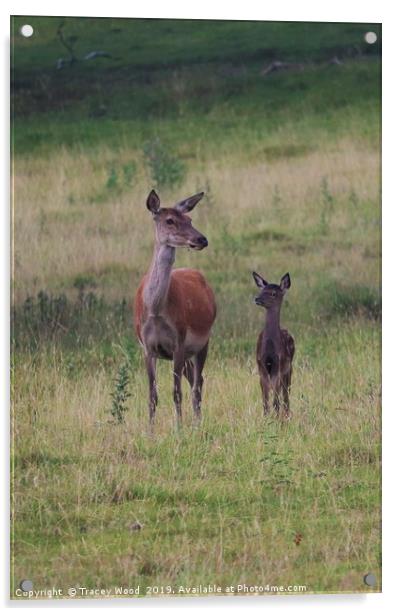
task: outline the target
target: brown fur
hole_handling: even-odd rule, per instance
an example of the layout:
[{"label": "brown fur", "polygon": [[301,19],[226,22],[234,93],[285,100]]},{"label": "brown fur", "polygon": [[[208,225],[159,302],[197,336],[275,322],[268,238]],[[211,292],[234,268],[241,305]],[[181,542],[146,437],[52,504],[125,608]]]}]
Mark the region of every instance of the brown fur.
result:
[{"label": "brown fur", "polygon": [[268,396],[271,389],[274,391],[274,408],[279,414],[280,404],[280,394],[282,393],[283,397],[284,413],[285,417],[289,418],[291,413],[290,409],[289,398],[290,389],[292,374],[292,366],[295,350],[295,346],[294,339],[286,329],[280,329],[280,349],[277,354],[278,360],[278,366],[275,374],[270,375],[267,368],[265,351],[266,347],[266,335],[264,329],[259,335],[257,345],[256,356],[263,398],[264,415],[268,414],[269,410]]},{"label": "brown fur", "polygon": [[282,277],[280,285],[269,283],[258,274],[253,272],[254,279],[261,292],[255,299],[256,304],[265,308],[266,312],[265,325],[258,338],[256,352],[256,356],[262,393],[264,414],[269,414],[269,394],[272,389],[274,396],[273,405],[278,414],[280,410],[280,397],[282,392],[284,414],[285,418],[290,418],[290,408],[289,397],[292,373],[292,366],[295,350],[294,339],[287,330],[280,328],[280,312],[284,296],[290,285],[290,277],[288,273]]},{"label": "brown fur", "polygon": [[[208,336],[216,316],[216,306],[213,292],[202,275],[198,270],[180,268],[172,271],[166,306],[166,315],[169,320],[174,323],[180,340],[185,340],[188,329],[199,336]],[[142,344],[142,328],[147,316],[143,299],[143,292],[148,275],[145,275],[142,280],[136,294],[134,309],[134,323],[137,336]]]},{"label": "brown fur", "polygon": [[[279,358],[279,368],[280,376],[283,377],[287,375],[291,372],[291,365],[294,357],[295,347],[294,340],[290,333],[285,329],[281,329],[280,332],[281,336],[280,340],[281,344],[281,352]],[[259,335],[257,343],[257,349],[256,356],[259,367],[263,371],[264,361],[264,357],[263,350],[265,347],[266,342],[265,337],[265,331],[263,330]]]},{"label": "brown fur", "polygon": [[193,409],[196,421],[201,419],[201,400],[203,381],[202,372],[206,360],[210,333],[216,314],[216,306],[213,292],[199,271],[191,269],[173,269],[176,248],[187,247],[200,251],[208,245],[207,238],[192,226],[191,218],[187,215],[201,199],[204,193],[199,193],[181,201],[172,208],[161,208],[159,196],[152,189],[147,200],[147,208],[152,214],[155,225],[155,246],[153,260],[148,272],[141,281],[135,297],[134,322],[138,338],[143,347],[149,386],[149,411],[150,425],[153,426],[158,401],[156,379],[156,365],[157,359],[173,360],[174,399],[178,424],[182,419],[182,398],[181,381],[183,373],[191,385]]}]

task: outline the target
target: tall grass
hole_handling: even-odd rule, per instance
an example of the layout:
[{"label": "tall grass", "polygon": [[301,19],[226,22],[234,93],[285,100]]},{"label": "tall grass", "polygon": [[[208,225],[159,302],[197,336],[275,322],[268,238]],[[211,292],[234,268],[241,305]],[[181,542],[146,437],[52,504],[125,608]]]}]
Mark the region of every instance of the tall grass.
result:
[{"label": "tall grass", "polygon": [[[160,405],[157,413],[155,438],[147,437],[146,387],[142,364],[134,371],[125,424],[111,424],[107,421],[112,372],[105,364],[94,371],[81,368],[76,376],[71,373],[63,355],[51,353],[19,360],[16,372],[16,413],[14,451],[14,584],[21,578],[32,577],[37,587],[54,584],[63,588],[76,584],[92,586],[174,584],[230,584],[243,576],[252,583],[267,582],[278,585],[305,584],[309,591],[362,591],[364,573],[374,571],[380,583],[379,540],[380,509],[379,494],[380,439],[378,354],[368,352],[378,347],[378,328],[361,321],[331,329],[320,346],[307,353],[312,337],[297,336],[298,350],[292,393],[293,420],[285,426],[272,419],[264,424],[254,361],[210,357],[206,369],[203,428],[192,430],[192,415],[187,394],[184,401],[184,429],[180,435],[175,432],[169,365],[161,365],[159,372]],[[129,530],[136,519],[144,525],[139,533]],[[303,536],[299,547],[293,542],[297,532]]]},{"label": "tall grass", "polygon": [[[76,161],[65,150],[44,173],[40,185],[32,180],[40,161],[17,160],[16,245],[14,339],[14,540],[13,589],[21,578],[34,578],[36,585],[130,585],[219,583],[227,586],[243,576],[254,584],[266,579],[276,585],[305,584],[310,591],[363,590],[363,574],[374,571],[380,583],[379,504],[380,425],[379,386],[379,231],[377,223],[377,154],[347,138],[331,151],[325,146],[294,158],[252,163],[218,159],[215,165],[192,165],[185,183],[172,198],[177,199],[194,192],[202,176],[211,188],[213,203],[202,202],[193,214],[195,225],[209,236],[209,248],[198,255],[179,251],[176,264],[201,268],[215,289],[219,311],[206,368],[203,427],[192,432],[192,412],[185,384],[183,434],[175,434],[170,364],[159,362],[159,402],[154,439],[148,438],[147,385],[141,355],[134,338],[129,304],[139,279],[149,264],[153,240],[152,222],[144,205],[148,186],[141,168],[138,188],[93,205],[88,199],[107,163],[96,165],[83,152]],[[252,302],[252,268],[274,278],[289,270],[293,281],[281,319],[295,336],[297,348],[292,393],[293,419],[288,426],[263,421],[253,347],[264,316]],[[131,397],[123,401],[123,423],[109,423],[110,398],[119,366],[128,359]],[[318,227],[323,177],[335,203],[326,233]],[[78,167],[88,169],[84,180],[76,174]],[[71,191],[76,196],[73,205],[67,202]],[[280,199],[275,207],[275,185]],[[352,203],[353,190],[359,202]]]},{"label": "tall grass", "polygon": [[[340,266],[349,269],[352,259],[360,261],[366,250],[368,264],[374,263],[377,248],[379,155],[370,145],[347,137],[330,147],[324,139],[315,151],[291,159],[283,158],[270,162],[257,156],[241,163],[229,153],[207,162],[197,159],[192,162],[184,182],[179,189],[160,191],[162,202],[172,204],[180,197],[211,186],[212,202],[204,200],[193,214],[194,223],[209,236],[210,250],[199,255],[179,251],[178,265],[194,264],[213,273],[215,256],[223,259],[224,271],[228,272],[233,262],[230,257],[234,250],[239,256],[238,273],[246,262],[246,268],[268,262],[275,249],[288,247],[288,258],[312,263],[305,275],[312,276],[327,264],[334,268],[329,258],[336,245],[341,257],[346,252],[346,263]],[[84,276],[95,282],[97,292],[102,291],[111,296],[131,296],[135,285],[150,260],[153,239],[151,221],[145,206],[145,200],[151,183],[144,164],[138,166],[134,186],[98,202],[91,201],[101,185],[105,185],[108,175],[108,161],[116,156],[120,166],[133,157],[132,151],[121,150],[117,154],[105,148],[95,153],[95,159],[83,153],[77,156],[66,149],[54,155],[52,163],[41,172],[41,159],[21,158],[16,159],[15,195],[15,300],[19,302],[43,289],[72,293],[77,277]],[[323,238],[318,229],[320,210],[322,206],[322,178],[327,178],[328,186],[337,205],[330,222],[330,238]],[[358,273],[362,282],[370,283],[378,268],[361,267]],[[267,233],[282,233],[286,236],[285,241],[268,243]],[[275,209],[275,185],[279,189],[280,206]],[[359,206],[353,205],[351,195],[354,190]],[[256,233],[258,241],[245,241]],[[41,183],[31,182],[40,173]],[[235,243],[228,243],[231,236]]]}]

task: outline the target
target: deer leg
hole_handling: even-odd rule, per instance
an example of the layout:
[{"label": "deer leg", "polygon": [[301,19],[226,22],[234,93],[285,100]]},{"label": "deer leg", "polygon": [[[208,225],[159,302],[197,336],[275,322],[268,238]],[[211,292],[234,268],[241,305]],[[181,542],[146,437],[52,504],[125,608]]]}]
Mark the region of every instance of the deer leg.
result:
[{"label": "deer leg", "polygon": [[282,381],[283,403],[284,412],[285,418],[290,418],[291,414],[290,409],[290,403],[289,399],[291,380],[291,371],[285,375],[284,376]]},{"label": "deer leg", "polygon": [[175,406],[177,418],[177,425],[180,426],[182,422],[182,396],[181,383],[184,366],[184,352],[183,348],[178,348],[174,354],[174,367],[173,371],[174,379],[174,384],[173,395]]},{"label": "deer leg", "polygon": [[155,417],[156,408],[158,401],[157,391],[156,384],[156,358],[147,354],[145,357],[145,362],[148,376],[149,388],[149,421],[151,426],[153,426]]},{"label": "deer leg", "polygon": [[279,376],[275,384],[273,401],[273,405],[274,409],[279,416],[280,410],[280,402],[281,384],[281,380]]},{"label": "deer leg", "polygon": [[208,348],[208,342],[197,354],[194,358],[194,380],[192,390],[192,400],[195,419],[196,423],[199,424],[201,419],[201,408],[202,394],[203,380],[202,373],[207,356]]},{"label": "deer leg", "polygon": [[269,391],[270,387],[269,380],[268,376],[266,376],[262,374],[260,374],[260,383],[262,392],[263,406],[263,411],[265,417],[269,414]]},{"label": "deer leg", "polygon": [[277,391],[274,392],[273,405],[274,409],[279,416],[280,408],[280,399],[279,392]]},{"label": "deer leg", "polygon": [[185,365],[184,363],[183,373],[190,385],[191,389],[193,388],[194,380],[194,369],[193,364],[191,360],[186,360]]}]

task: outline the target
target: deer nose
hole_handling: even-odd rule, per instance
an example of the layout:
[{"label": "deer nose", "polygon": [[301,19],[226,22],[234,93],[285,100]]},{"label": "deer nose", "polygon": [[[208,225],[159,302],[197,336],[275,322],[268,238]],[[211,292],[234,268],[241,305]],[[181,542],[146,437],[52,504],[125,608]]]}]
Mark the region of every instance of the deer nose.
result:
[{"label": "deer nose", "polygon": [[201,235],[198,239],[198,242],[203,248],[208,246],[208,241],[206,237],[202,236]]}]

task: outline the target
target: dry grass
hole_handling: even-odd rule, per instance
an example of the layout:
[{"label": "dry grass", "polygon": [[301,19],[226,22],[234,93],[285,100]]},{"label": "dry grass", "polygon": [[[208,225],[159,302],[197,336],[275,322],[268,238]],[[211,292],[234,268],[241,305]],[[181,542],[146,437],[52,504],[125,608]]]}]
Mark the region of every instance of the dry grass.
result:
[{"label": "dry grass", "polygon": [[[114,585],[186,585],[215,583],[224,586],[242,581],[283,585],[304,583],[310,591],[362,590],[364,573],[372,570],[379,580],[379,476],[380,408],[375,383],[379,357],[369,360],[368,347],[377,342],[377,329],[360,322],[331,333],[327,343],[328,367],[315,362],[306,367],[304,354],[299,351],[292,398],[295,419],[288,425],[280,426],[274,420],[264,423],[261,414],[258,381],[252,362],[208,362],[203,427],[192,432],[191,411],[185,399],[185,427],[180,435],[175,432],[169,364],[161,366],[159,382],[161,397],[154,439],[147,435],[146,386],[141,368],[135,377],[126,425],[109,424],[109,377],[104,370],[81,375],[78,381],[67,377],[60,357],[42,357],[33,369],[29,360],[19,366],[16,397],[17,421],[15,425],[15,579],[33,578],[37,587],[54,585],[64,588],[77,584],[107,587]],[[350,339],[350,350],[344,355],[336,351],[336,344]],[[265,459],[272,452],[277,452],[284,470]],[[137,519],[144,527],[137,533],[129,529]],[[299,546],[293,541],[297,532],[304,536]],[[347,576],[351,576],[348,588],[343,585]]]},{"label": "dry grass", "polygon": [[[211,194],[193,214],[194,224],[209,236],[209,249],[198,255],[179,251],[177,264],[202,268],[216,290],[219,314],[206,371],[204,418],[202,429],[192,431],[188,397],[185,401],[185,427],[179,435],[174,428],[170,365],[161,361],[159,373],[160,402],[154,438],[147,435],[146,382],[141,359],[134,352],[126,424],[109,424],[110,395],[117,367],[130,347],[118,338],[104,354],[101,339],[77,340],[72,350],[48,339],[33,350],[20,347],[14,355],[14,445],[13,568],[12,593],[20,579],[34,579],[35,587],[84,585],[101,587],[145,585],[250,584],[304,584],[310,592],[364,591],[363,574],[375,572],[380,590],[380,362],[379,325],[354,305],[347,317],[320,295],[334,281],[347,285],[345,301],[356,286],[379,290],[379,156],[370,146],[349,138],[290,158],[248,158],[231,153],[192,164],[183,186],[165,197],[168,203],[207,185]],[[40,159],[17,157],[15,165],[15,305],[42,289],[74,297],[76,276],[89,276],[96,293],[110,301],[133,295],[134,288],[149,262],[152,249],[152,224],[144,204],[150,183],[137,153],[122,149],[116,156],[120,164],[135,160],[139,168],[132,186],[115,195],[105,189],[115,153],[105,149],[95,153],[59,151],[47,165]],[[263,317],[253,304],[252,268],[276,279],[289,269],[293,282],[282,316],[297,340],[292,398],[294,418],[288,425],[263,420],[253,350]],[[130,325],[124,334],[130,345],[133,335]],[[144,526],[138,532],[131,527],[137,520]],[[299,546],[294,542],[297,532],[303,536]]]},{"label": "dry grass", "polygon": [[[106,150],[98,152],[96,158],[61,150],[44,169],[41,159],[16,159],[14,195],[15,271],[15,302],[20,301],[44,288],[65,290],[72,287],[74,278],[80,274],[93,274],[102,290],[112,294],[132,296],[134,284],[148,265],[152,249],[152,225],[144,204],[150,182],[143,168],[139,168],[134,186],[115,196],[110,190],[105,201],[95,202],[96,196],[106,187],[108,162],[115,159],[115,154]],[[346,231],[352,225],[351,237],[359,230],[357,212],[348,206],[349,195],[354,193],[359,203],[376,203],[379,195],[379,154],[362,143],[346,139],[329,149],[324,144],[316,151],[300,157],[266,162],[250,161],[242,164],[237,156],[231,162],[231,156],[193,166],[177,195],[165,194],[165,203],[210,185],[212,204],[204,203],[194,214],[194,223],[209,235],[210,246],[214,236],[221,236],[224,229],[221,225],[214,226],[214,216],[231,231],[248,232],[261,227],[272,227],[299,235],[318,223],[322,184],[326,180],[328,188],[339,205],[333,216],[333,229]],[[120,164],[136,158],[136,152],[119,152],[117,159]],[[130,275],[131,289],[118,285],[119,272]],[[199,263],[197,255],[192,259],[188,255],[179,254],[179,263]],[[363,244],[356,250],[354,246],[346,265],[351,269],[351,259],[360,259],[356,252],[364,249]],[[200,267],[206,268],[212,255],[200,255]],[[331,255],[327,252],[324,258],[327,263]],[[366,269],[357,273],[366,277]],[[121,281],[124,286],[127,280],[125,275]],[[377,225],[377,210],[373,215]]]}]

